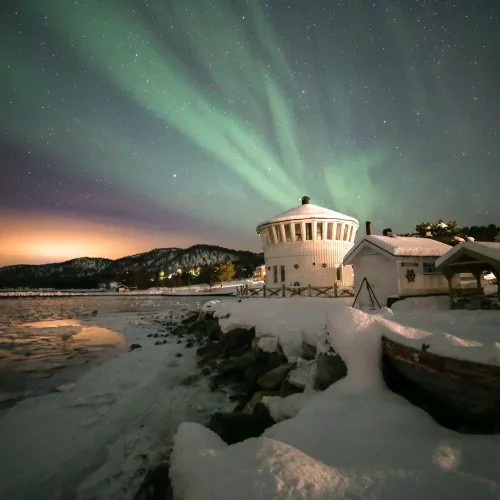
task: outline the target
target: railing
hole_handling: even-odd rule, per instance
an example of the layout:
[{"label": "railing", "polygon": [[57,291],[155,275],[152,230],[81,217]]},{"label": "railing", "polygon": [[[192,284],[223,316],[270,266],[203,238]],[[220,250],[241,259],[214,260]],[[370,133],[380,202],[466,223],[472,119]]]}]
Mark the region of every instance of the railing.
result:
[{"label": "railing", "polygon": [[352,287],[340,286],[336,284],[324,287],[306,286],[287,286],[283,285],[279,287],[274,287],[265,285],[257,286],[239,285],[236,291],[238,296],[247,298],[254,297],[290,297],[295,296],[318,297],[338,298],[341,297],[354,297],[354,291]]}]

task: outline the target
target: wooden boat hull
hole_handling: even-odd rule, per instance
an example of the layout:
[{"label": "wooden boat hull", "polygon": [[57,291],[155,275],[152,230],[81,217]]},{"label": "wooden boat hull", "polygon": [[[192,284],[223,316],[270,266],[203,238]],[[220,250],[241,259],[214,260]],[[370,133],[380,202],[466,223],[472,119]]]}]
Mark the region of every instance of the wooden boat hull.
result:
[{"label": "wooden boat hull", "polygon": [[437,398],[438,403],[444,407],[448,407],[451,412],[462,417],[466,421],[487,420],[493,422],[500,422],[500,367],[496,366],[451,358],[416,349],[393,341],[383,337],[382,342],[384,358],[390,362],[393,368],[407,379]]}]

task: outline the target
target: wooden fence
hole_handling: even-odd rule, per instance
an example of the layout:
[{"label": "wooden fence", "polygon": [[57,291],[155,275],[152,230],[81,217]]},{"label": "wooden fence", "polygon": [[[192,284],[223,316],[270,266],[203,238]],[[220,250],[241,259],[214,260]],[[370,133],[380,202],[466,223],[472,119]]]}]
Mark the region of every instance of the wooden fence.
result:
[{"label": "wooden fence", "polygon": [[335,283],[334,285],[325,287],[305,286],[281,286],[275,287],[264,285],[256,286],[240,285],[236,291],[238,296],[247,298],[254,297],[289,297],[296,296],[319,297],[337,298],[342,297],[354,297],[354,291],[352,287],[339,286]]}]

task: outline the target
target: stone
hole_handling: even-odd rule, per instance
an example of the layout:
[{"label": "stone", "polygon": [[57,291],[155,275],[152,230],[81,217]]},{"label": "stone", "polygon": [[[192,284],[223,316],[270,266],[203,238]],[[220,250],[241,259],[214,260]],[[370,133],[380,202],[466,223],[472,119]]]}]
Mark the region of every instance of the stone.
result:
[{"label": "stone", "polygon": [[189,341],[186,343],[186,347],[188,348],[192,348],[194,345],[195,344],[191,341]]},{"label": "stone", "polygon": [[290,363],[288,363],[279,366],[269,371],[263,375],[258,378],[257,382],[258,386],[263,389],[268,390],[275,390],[279,388],[284,380],[286,379],[287,375],[294,365]]},{"label": "stone", "polygon": [[250,365],[243,374],[241,379],[246,388],[247,392],[254,393],[258,388],[257,379],[287,361],[282,358],[276,353],[266,353],[257,348],[251,351],[254,352],[256,357],[256,362]]},{"label": "stone", "polygon": [[148,471],[138,490],[132,500],[171,500],[174,498],[173,491],[169,475],[169,463],[163,463]]},{"label": "stone", "polygon": [[316,346],[313,346],[303,341],[302,342],[302,358],[308,360],[313,360],[315,359],[317,354],[317,350]]},{"label": "stone", "polygon": [[228,332],[221,337],[225,347],[225,350],[228,354],[232,350],[236,348],[240,348],[242,346],[250,347],[253,340],[255,336],[255,328],[253,327],[249,329],[243,328],[238,327]]},{"label": "stone", "polygon": [[283,398],[287,397],[293,394],[302,393],[303,389],[296,386],[292,384],[287,380],[285,379],[282,383],[279,390],[279,396]]},{"label": "stone", "polygon": [[218,377],[226,377],[229,375],[242,375],[247,369],[250,365],[254,364],[257,360],[257,356],[254,351],[250,350],[241,356],[235,359],[221,362],[217,367],[219,373]]},{"label": "stone", "polygon": [[316,368],[314,378],[314,390],[324,390],[334,383],[344,378],[347,374],[347,367],[344,361],[334,350],[327,353],[321,353],[317,356],[316,363]]},{"label": "stone", "polygon": [[132,344],[131,343],[130,350],[131,351],[132,351],[136,349],[140,349],[143,347],[139,344],[134,344],[136,343]]},{"label": "stone", "polygon": [[187,377],[183,380],[182,380],[180,384],[183,386],[189,386],[197,382],[201,379],[201,374],[194,374]]},{"label": "stone", "polygon": [[275,424],[266,406],[260,403],[256,405],[254,414],[244,413],[226,413],[220,412],[216,413],[211,417],[207,427],[215,433],[224,441],[229,445],[240,442],[253,437],[258,437],[262,435],[265,430]]},{"label": "stone", "polygon": [[204,345],[202,347],[198,348],[196,352],[197,356],[204,358],[216,357],[218,355],[222,352],[223,346],[220,342],[209,341]]},{"label": "stone", "polygon": [[183,357],[183,353],[179,352],[175,354],[176,355],[174,356],[178,358]]}]

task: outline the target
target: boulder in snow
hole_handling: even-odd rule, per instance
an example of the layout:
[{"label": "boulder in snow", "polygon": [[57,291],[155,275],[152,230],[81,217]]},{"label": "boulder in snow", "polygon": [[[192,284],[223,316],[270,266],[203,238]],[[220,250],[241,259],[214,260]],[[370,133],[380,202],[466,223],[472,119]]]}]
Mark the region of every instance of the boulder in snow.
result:
[{"label": "boulder in snow", "polygon": [[268,390],[274,390],[279,388],[289,372],[292,368],[294,364],[288,363],[279,366],[266,373],[260,377],[257,381],[258,385],[263,389]]},{"label": "boulder in snow", "polygon": [[324,390],[334,383],[347,376],[347,366],[341,357],[335,351],[331,351],[326,353],[320,353],[317,358],[316,363],[316,368],[314,380],[314,390]]}]

